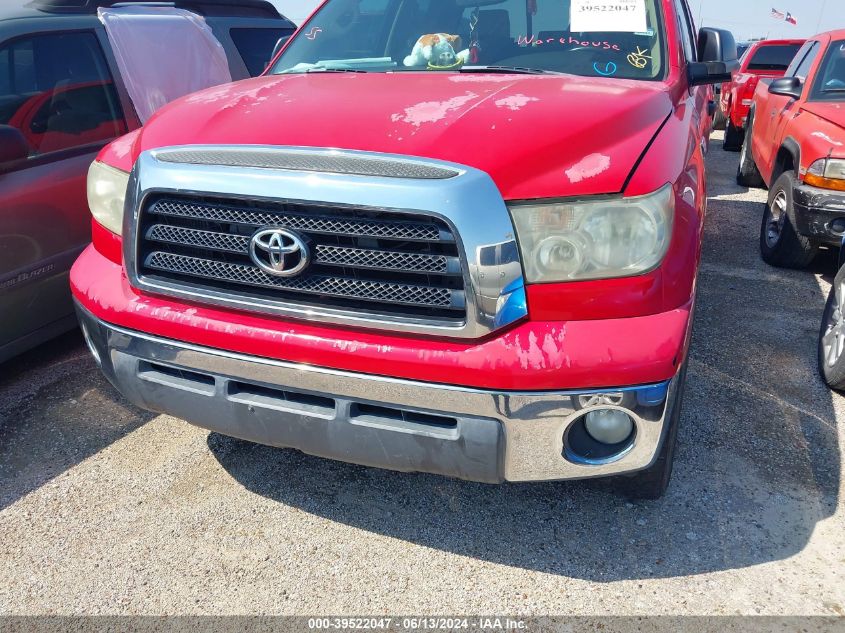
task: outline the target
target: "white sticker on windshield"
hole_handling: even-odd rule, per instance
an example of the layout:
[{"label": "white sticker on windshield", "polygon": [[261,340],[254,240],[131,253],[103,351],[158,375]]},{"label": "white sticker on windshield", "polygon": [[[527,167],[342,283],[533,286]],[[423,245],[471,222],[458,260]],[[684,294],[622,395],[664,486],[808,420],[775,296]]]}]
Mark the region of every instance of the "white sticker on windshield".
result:
[{"label": "white sticker on windshield", "polygon": [[571,21],[570,32],[620,32],[633,33],[644,32],[648,30],[645,0],[571,0]]}]

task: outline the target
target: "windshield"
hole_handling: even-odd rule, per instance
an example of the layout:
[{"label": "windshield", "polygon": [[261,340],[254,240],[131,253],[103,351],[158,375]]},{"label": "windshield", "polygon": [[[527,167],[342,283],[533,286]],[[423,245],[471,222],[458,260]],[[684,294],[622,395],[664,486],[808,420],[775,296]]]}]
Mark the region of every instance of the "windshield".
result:
[{"label": "windshield", "polygon": [[792,45],[777,45],[763,46],[754,53],[748,65],[748,70],[760,70],[785,71],[790,65],[802,44],[794,44]]},{"label": "windshield", "polygon": [[365,72],[471,72],[486,69],[497,72],[546,72],[648,80],[662,78],[664,63],[664,32],[658,0],[506,0],[330,0],[300,32],[285,50],[272,69],[272,74],[330,71]]},{"label": "windshield", "polygon": [[817,75],[811,98],[815,100],[842,101],[845,97],[845,40],[832,42]]}]

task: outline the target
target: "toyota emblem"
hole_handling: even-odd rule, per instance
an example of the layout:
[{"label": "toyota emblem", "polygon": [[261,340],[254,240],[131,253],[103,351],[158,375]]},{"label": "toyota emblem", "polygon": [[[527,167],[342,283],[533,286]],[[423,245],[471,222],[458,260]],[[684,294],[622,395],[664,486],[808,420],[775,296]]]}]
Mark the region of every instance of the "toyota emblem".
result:
[{"label": "toyota emblem", "polygon": [[251,239],[249,249],[250,259],[262,270],[271,275],[281,277],[290,277],[300,274],[307,266],[310,260],[310,251],[304,239],[294,232],[280,228],[265,228],[255,233]]}]

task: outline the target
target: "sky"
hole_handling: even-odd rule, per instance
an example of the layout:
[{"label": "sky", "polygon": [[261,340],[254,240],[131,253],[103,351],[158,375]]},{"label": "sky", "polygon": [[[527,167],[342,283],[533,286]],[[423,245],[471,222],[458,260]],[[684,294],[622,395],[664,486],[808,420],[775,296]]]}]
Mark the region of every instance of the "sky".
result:
[{"label": "sky", "polygon": [[[786,37],[807,38],[819,32],[845,27],[845,0],[689,0],[693,12],[700,26],[712,26],[730,29],[738,40],[756,37],[781,38]],[[282,13],[298,24],[306,18],[317,4],[317,0],[272,0]],[[799,21],[797,26],[770,18],[773,7],[785,13],[790,12]]]},{"label": "sky", "polygon": [[[824,31],[845,28],[845,0],[689,0],[691,8],[700,26],[710,26],[730,29],[739,41],[753,37],[786,38],[806,38]],[[799,21],[797,26],[773,19],[770,14],[773,8],[785,13],[789,12]]]},{"label": "sky", "polygon": [[[301,24],[311,14],[313,10],[318,4],[318,0],[271,0],[281,13],[293,21],[297,24]],[[833,2],[843,2],[844,0],[829,0]]]}]

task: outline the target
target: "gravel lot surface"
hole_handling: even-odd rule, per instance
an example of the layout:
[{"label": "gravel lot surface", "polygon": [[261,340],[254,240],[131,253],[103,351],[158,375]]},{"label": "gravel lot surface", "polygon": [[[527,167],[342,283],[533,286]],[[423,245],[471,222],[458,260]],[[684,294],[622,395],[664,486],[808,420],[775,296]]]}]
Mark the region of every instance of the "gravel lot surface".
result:
[{"label": "gravel lot surface", "polygon": [[0,368],[0,613],[34,614],[313,613],[710,614],[845,614],[845,507],[841,467],[845,436],[845,399],[826,390],[815,371],[817,329],[835,263],[824,257],[813,272],[785,272],[766,267],[758,258],[757,234],[765,192],[744,190],[732,184],[737,155],[724,153],[716,139],[709,158],[710,197],[696,327],[675,475],[669,494],[661,501],[628,503],[600,483],[485,486],[432,476],[383,472],[254,445],[208,433],[166,416],[155,416],[128,406],[101,376],[77,335],[67,336]]}]

